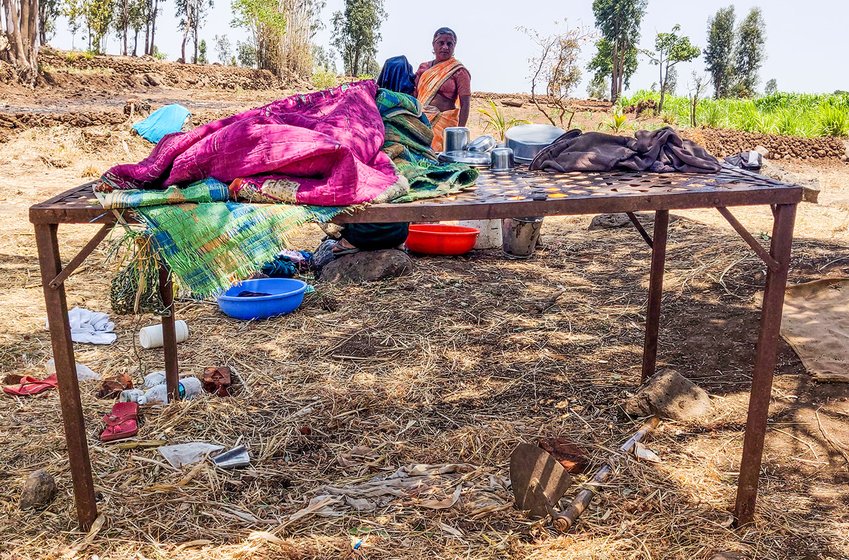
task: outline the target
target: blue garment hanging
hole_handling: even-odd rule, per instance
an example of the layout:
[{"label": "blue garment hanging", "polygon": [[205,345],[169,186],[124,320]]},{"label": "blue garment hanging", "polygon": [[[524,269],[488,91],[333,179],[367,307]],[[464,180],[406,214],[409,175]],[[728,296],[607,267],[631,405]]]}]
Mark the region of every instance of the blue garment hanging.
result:
[{"label": "blue garment hanging", "polygon": [[386,60],[377,79],[378,86],[389,90],[410,95],[414,95],[415,85],[415,74],[411,65],[404,55],[390,58]]},{"label": "blue garment hanging", "polygon": [[134,124],[132,127],[140,136],[153,143],[157,143],[165,136],[170,133],[179,132],[190,115],[190,111],[184,106],[177,104],[172,104],[159,108],[144,120]]}]

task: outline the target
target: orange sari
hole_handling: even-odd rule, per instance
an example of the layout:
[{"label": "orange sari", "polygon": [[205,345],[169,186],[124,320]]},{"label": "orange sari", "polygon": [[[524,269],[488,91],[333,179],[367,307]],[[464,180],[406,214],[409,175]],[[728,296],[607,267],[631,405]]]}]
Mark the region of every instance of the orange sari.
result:
[{"label": "orange sari", "polygon": [[434,135],[432,145],[433,150],[437,152],[443,151],[443,143],[444,129],[448,127],[455,127],[459,125],[459,110],[460,104],[459,95],[455,103],[455,108],[444,112],[430,104],[439,91],[440,87],[458,71],[465,67],[456,58],[452,57],[447,60],[433,65],[421,74],[417,87],[417,97],[421,104],[424,112],[430,121]]}]

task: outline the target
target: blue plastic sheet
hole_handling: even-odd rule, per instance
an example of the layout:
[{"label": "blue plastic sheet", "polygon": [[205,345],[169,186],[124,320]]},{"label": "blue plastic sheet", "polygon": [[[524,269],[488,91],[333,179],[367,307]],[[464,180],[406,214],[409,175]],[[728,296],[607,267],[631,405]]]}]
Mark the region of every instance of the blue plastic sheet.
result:
[{"label": "blue plastic sheet", "polygon": [[171,104],[160,108],[152,113],[149,117],[133,125],[133,129],[141,136],[152,143],[157,143],[165,136],[170,133],[179,132],[190,115],[190,111],[184,106],[177,104]]}]

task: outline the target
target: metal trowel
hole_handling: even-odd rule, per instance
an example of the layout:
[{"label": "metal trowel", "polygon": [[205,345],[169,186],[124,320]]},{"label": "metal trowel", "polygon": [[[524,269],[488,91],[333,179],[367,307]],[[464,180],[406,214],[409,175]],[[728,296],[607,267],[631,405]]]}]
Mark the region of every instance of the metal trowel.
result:
[{"label": "metal trowel", "polygon": [[554,508],[570,486],[571,476],[561,464],[547,452],[539,447],[531,444],[523,443],[518,445],[511,455],[510,468],[510,479],[515,499],[515,507],[520,510],[530,510],[531,518],[542,518],[548,515],[554,516],[558,511]]}]

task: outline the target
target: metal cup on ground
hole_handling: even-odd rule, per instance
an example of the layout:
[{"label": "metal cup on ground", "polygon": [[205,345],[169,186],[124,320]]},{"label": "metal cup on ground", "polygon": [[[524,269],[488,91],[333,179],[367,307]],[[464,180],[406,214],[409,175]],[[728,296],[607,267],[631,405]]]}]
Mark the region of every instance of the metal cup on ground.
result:
[{"label": "metal cup on ground", "polygon": [[469,143],[470,135],[469,129],[465,127],[448,127],[444,129],[443,144],[445,152],[464,151]]},{"label": "metal cup on ground", "polygon": [[540,235],[543,217],[524,217],[522,218],[506,218],[502,220],[502,247],[505,254],[508,258],[526,259],[531,257],[536,247]]}]

